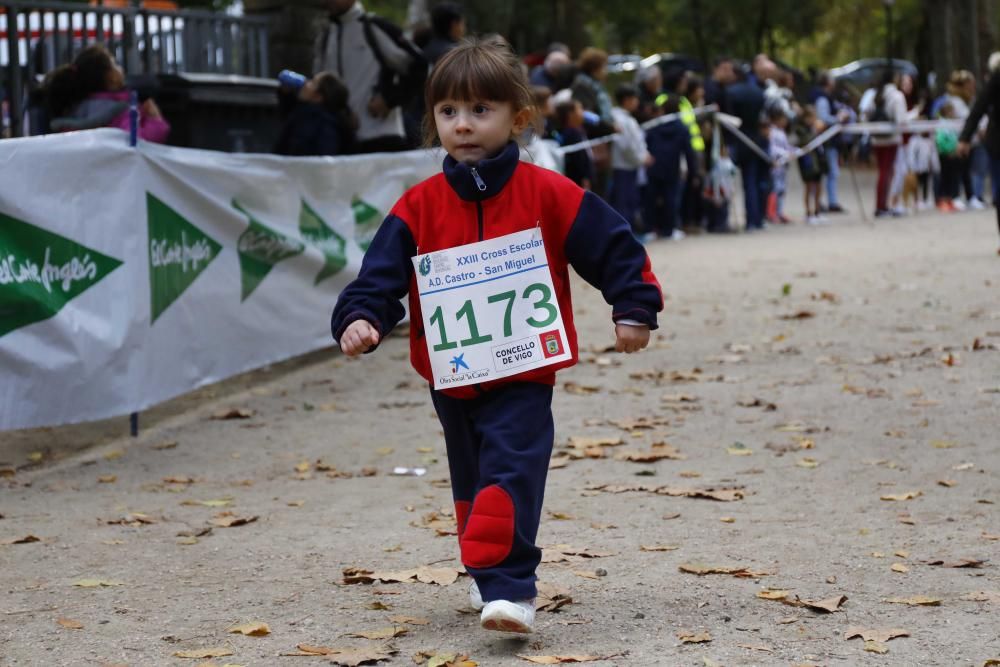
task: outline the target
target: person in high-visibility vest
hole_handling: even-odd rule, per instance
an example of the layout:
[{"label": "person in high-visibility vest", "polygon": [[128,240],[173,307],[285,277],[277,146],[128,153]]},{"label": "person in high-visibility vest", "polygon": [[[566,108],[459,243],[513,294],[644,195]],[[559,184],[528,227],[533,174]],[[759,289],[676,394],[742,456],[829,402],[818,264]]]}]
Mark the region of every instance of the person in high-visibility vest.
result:
[{"label": "person in high-visibility vest", "polygon": [[[675,94],[679,96],[679,107],[680,119],[688,129],[691,136],[691,145],[701,161],[705,148],[705,143],[694,111],[694,107],[686,96],[689,78],[687,72],[680,70],[672,70],[664,78],[664,95],[671,95]],[[660,107],[667,98],[663,97],[662,101],[658,98],[657,103]]]}]

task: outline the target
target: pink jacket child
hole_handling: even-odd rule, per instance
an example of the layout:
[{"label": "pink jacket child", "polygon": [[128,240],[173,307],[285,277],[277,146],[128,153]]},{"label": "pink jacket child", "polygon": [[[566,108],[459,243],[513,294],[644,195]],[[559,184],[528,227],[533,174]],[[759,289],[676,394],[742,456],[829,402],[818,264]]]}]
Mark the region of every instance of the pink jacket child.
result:
[{"label": "pink jacket child", "polygon": [[[129,109],[130,91],[125,88],[124,74],[111,53],[102,44],[92,44],[77,54],[73,61],[54,70],[47,76],[45,85],[51,130],[55,132],[73,131],[103,127],[115,127],[126,131],[130,130]],[[148,99],[140,106],[138,136],[145,141],[164,143],[171,129],[153,99]]]},{"label": "pink jacket child", "polygon": [[[68,116],[55,119],[51,122],[51,130],[58,132],[80,130],[101,127],[115,127],[129,132],[130,124],[128,109],[129,97],[129,90],[94,92],[75,107]],[[170,125],[148,99],[140,108],[138,136],[142,140],[158,143],[165,143],[170,131]]]}]

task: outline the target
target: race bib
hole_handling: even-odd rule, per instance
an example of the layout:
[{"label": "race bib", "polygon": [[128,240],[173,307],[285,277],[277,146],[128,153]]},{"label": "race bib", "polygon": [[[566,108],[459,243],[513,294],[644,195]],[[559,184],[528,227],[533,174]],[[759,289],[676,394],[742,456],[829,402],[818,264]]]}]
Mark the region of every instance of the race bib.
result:
[{"label": "race bib", "polygon": [[424,328],[435,390],[486,382],[569,360],[572,356],[550,273],[541,231],[538,227],[501,237],[413,257]]}]

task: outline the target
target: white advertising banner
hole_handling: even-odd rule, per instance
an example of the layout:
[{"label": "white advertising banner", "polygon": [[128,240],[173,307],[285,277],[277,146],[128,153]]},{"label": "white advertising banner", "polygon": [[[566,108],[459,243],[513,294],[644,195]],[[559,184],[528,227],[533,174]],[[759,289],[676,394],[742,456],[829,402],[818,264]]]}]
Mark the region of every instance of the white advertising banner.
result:
[{"label": "white advertising banner", "polygon": [[440,170],[441,150],[331,158],[287,158],[263,155],[238,155],[144,144],[130,148],[123,132],[109,129],[0,142],[0,430],[94,420],[138,411],[205,384],[330,345],[329,318],[340,290],[358,274],[364,250],[387,212],[407,188]]}]

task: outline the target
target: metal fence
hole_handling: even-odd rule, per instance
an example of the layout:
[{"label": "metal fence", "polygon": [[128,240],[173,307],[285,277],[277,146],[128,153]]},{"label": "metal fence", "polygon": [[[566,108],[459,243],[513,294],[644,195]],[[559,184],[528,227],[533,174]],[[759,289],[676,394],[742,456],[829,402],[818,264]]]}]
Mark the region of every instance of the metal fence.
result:
[{"label": "metal fence", "polygon": [[269,76],[267,19],[259,17],[241,17],[207,11],[185,10],[155,10],[138,7],[116,8],[60,2],[6,2],[0,0],[0,96],[6,107],[6,129],[0,116],[0,130],[11,136],[22,136],[23,130],[22,117],[30,95],[46,72],[70,61],[79,50],[92,43],[101,42],[107,46],[128,75],[189,72],[258,76]]}]

